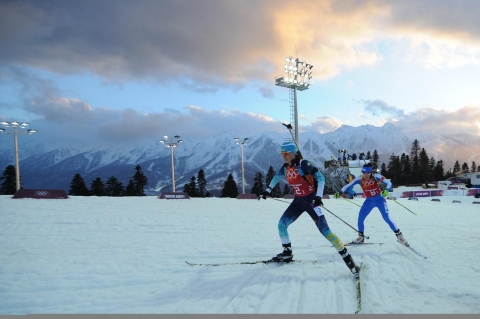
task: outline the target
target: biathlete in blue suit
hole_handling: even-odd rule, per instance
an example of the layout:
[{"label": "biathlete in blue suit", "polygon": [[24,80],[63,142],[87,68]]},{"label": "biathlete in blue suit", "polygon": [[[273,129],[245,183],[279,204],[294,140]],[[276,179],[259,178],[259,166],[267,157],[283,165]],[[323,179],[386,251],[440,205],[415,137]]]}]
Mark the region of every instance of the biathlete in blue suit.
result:
[{"label": "biathlete in blue suit", "polygon": [[279,235],[283,246],[283,252],[272,258],[276,262],[290,262],[293,258],[291,242],[287,229],[303,212],[307,212],[315,223],[320,232],[337,250],[352,273],[356,275],[360,271],[358,267],[338,236],[337,236],[330,230],[325,217],[320,207],[323,206],[322,199],[325,181],[323,174],[310,162],[301,158],[295,143],[291,142],[286,142],[281,145],[281,155],[285,163],[278,171],[271,181],[268,187],[262,194],[261,198],[266,199],[275,185],[279,182],[281,178],[286,178],[295,195],[293,200],[281,217],[278,224]]},{"label": "biathlete in blue suit", "polygon": [[[407,244],[407,242],[402,234],[390,216],[387,203],[384,197],[388,196],[388,191],[381,189],[380,184],[382,183],[386,184],[386,189],[392,189],[392,183],[380,174],[373,173],[371,164],[367,163],[362,168],[362,176],[357,176],[348,184],[341,189],[342,194],[343,192],[359,183],[365,195],[365,200],[359,211],[358,222],[359,237],[352,242],[360,244],[363,243],[365,238],[364,233],[364,222],[366,218],[375,207],[379,209],[384,220],[395,233],[399,242],[403,244]],[[335,197],[339,198],[340,194],[336,192]]]}]

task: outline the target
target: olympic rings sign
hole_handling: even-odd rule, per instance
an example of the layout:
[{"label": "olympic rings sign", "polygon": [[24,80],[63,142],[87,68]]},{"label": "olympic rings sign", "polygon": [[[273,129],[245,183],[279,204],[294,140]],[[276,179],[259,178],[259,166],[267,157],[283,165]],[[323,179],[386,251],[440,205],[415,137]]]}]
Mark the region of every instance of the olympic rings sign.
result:
[{"label": "olympic rings sign", "polygon": [[38,190],[37,192],[36,190],[36,195],[39,196],[47,196],[49,195],[49,191],[45,190]]}]

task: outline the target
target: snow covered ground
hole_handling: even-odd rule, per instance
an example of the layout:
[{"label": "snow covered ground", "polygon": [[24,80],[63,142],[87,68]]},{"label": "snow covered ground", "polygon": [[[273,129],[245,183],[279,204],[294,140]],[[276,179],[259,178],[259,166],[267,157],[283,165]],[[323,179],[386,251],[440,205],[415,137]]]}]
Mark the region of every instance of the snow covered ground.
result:
[{"label": "snow covered ground", "polygon": [[[185,262],[215,263],[265,260],[281,252],[281,246],[277,231],[277,222],[288,203],[270,199],[261,201],[214,198],[182,200],[162,200],[155,197],[71,197],[67,199],[13,199],[9,196],[0,196],[0,314],[110,314],[114,313],[197,314],[351,314],[356,309],[353,277],[336,251],[320,234],[306,213],[289,227],[295,259],[319,261],[315,264],[310,263],[235,265],[214,267],[202,266],[189,266]],[[471,203],[480,199],[463,197],[438,197],[442,202],[433,202],[430,197],[413,201],[406,199],[388,202],[392,217],[412,245],[429,257],[424,260],[396,242],[394,235],[375,209],[366,220],[366,235],[370,236],[370,242],[380,242],[385,244],[349,248],[356,262],[364,261],[363,282],[363,314],[480,314],[480,205]],[[356,228],[358,207],[344,199],[324,200],[325,207]],[[357,232],[326,211],[326,216],[332,230],[345,242],[355,239]],[[419,215],[414,215],[399,204],[403,205]],[[353,199],[359,205],[364,199]]]}]

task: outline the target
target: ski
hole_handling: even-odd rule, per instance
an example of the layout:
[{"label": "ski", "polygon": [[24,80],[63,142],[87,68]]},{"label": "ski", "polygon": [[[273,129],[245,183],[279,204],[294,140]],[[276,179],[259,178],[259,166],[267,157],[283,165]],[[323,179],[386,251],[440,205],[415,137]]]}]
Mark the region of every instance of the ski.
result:
[{"label": "ski", "polygon": [[361,243],[350,242],[348,243],[344,243],[344,246],[353,246],[370,245],[378,245],[380,246],[384,244],[382,243],[373,242]]},{"label": "ski", "polygon": [[419,252],[414,248],[407,243],[405,244],[399,243],[402,245],[406,247],[416,254],[417,255],[423,258],[423,259],[427,259],[427,257]]},{"label": "ski", "polygon": [[193,263],[186,261],[184,262],[187,264],[191,266],[218,266],[239,265],[245,265],[264,264],[274,264],[272,263],[278,264],[299,263],[308,263],[315,264],[320,261],[312,260],[292,260],[288,262],[278,262],[271,259],[270,260],[258,261],[246,261],[238,262],[216,263]]},{"label": "ski", "polygon": [[361,285],[361,273],[363,266],[363,262],[361,262],[360,266],[360,270],[358,274],[356,275],[355,276],[355,285],[356,293],[357,309],[355,312],[355,314],[357,314],[361,311],[362,307]]},{"label": "ski", "polygon": [[[355,243],[351,242],[349,243],[344,243],[344,246],[354,246],[371,245],[378,245],[380,246],[384,244],[382,243],[376,243],[378,242],[373,243],[369,242],[370,243]],[[325,244],[326,245],[322,245],[320,246],[330,247],[334,247],[333,245],[329,245]]]}]

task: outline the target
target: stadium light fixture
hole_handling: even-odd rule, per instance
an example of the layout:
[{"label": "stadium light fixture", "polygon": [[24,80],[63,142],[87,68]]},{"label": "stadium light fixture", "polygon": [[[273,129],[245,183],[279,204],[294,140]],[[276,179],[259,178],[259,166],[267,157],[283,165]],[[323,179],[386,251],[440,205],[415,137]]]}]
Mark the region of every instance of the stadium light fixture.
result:
[{"label": "stadium light fixture", "polygon": [[164,139],[163,140],[159,140],[159,142],[170,148],[171,152],[171,156],[172,174],[172,178],[173,192],[176,192],[175,176],[174,157],[174,148],[179,147],[177,146],[184,142],[180,138],[180,136],[176,135],[172,138],[169,139],[167,135],[164,135]]},{"label": "stadium light fixture", "polygon": [[235,141],[237,145],[240,145],[241,149],[241,155],[242,173],[242,194],[245,194],[245,189],[244,172],[244,151],[243,149],[244,145],[248,144],[249,140],[249,138],[245,138],[242,140],[238,139],[240,138],[235,138]]},{"label": "stadium light fixture", "polygon": [[[11,121],[5,121],[0,123],[4,128],[0,128],[0,132],[3,134],[14,134],[15,157],[15,161],[16,183],[16,190],[18,191],[20,188],[20,169],[19,165],[18,144],[18,134],[28,134],[30,135],[34,133],[39,132],[37,130],[29,129],[25,132],[18,131],[18,129],[23,129],[27,128],[29,124],[25,122]],[[5,128],[10,128],[14,130],[11,132],[8,131]]]},{"label": "stadium light fixture", "polygon": [[293,94],[293,105],[291,105],[293,118],[291,118],[291,122],[294,122],[295,138],[297,145],[300,145],[299,135],[298,128],[298,115],[297,94],[297,90],[300,91],[307,90],[311,85],[310,81],[312,77],[312,73],[311,70],[314,66],[304,61],[299,60],[301,59],[290,57],[285,58],[286,63],[284,65],[284,74],[276,77],[275,80],[275,85],[285,87],[290,89]]}]

